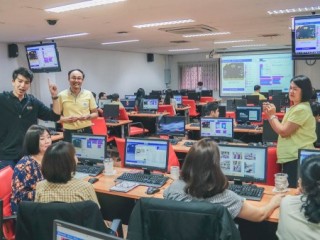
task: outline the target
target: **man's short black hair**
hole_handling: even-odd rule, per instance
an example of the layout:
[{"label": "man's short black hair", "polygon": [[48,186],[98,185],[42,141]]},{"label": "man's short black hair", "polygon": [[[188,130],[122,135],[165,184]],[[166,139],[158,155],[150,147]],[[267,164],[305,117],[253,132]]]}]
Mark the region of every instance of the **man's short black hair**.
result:
[{"label": "man's short black hair", "polygon": [[119,99],[119,94],[118,93],[114,93],[113,95],[112,93],[112,101],[118,101]]},{"label": "man's short black hair", "polygon": [[261,89],[261,86],[259,85],[255,85],[254,87],[254,91],[257,91]]},{"label": "man's short black hair", "polygon": [[219,104],[216,102],[210,102],[209,104],[208,102],[205,108],[205,116],[209,116],[212,110],[214,112],[219,108]]},{"label": "man's short black hair", "polygon": [[33,73],[29,70],[23,67],[21,67],[15,70],[14,71],[12,75],[12,80],[14,80],[19,76],[17,75],[21,75],[26,78],[30,80],[30,84],[32,82],[33,78]]},{"label": "man's short black hair", "polygon": [[69,79],[72,72],[75,71],[79,71],[83,76],[83,80],[85,77],[85,76],[84,72],[80,69],[73,69],[69,71],[68,74],[68,79]]},{"label": "man's short black hair", "polygon": [[202,83],[201,81],[197,83],[197,86],[203,86],[203,81]]}]

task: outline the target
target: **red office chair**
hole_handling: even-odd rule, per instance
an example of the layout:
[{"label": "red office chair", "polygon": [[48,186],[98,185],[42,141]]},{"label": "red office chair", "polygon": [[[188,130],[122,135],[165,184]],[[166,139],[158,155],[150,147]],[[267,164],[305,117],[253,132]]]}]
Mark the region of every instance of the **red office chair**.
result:
[{"label": "red office chair", "polygon": [[0,170],[0,181],[1,185],[0,192],[0,239],[14,239],[15,234],[14,223],[12,219],[16,217],[12,215],[10,201],[11,196],[12,192],[11,185],[13,170],[10,166],[8,166]]},{"label": "red office chair", "polygon": [[175,112],[173,105],[167,104],[169,105],[159,105],[158,110],[159,113],[163,113],[164,112],[169,113],[169,116],[174,116],[176,115]]},{"label": "red office chair", "polygon": [[125,143],[125,139],[123,138],[119,138],[115,137],[115,140],[119,155],[121,163],[121,166],[123,169],[124,165],[124,159]]},{"label": "red office chair", "polygon": [[199,115],[199,114],[196,110],[196,104],[194,100],[184,99],[182,99],[182,101],[183,105],[190,106],[189,112],[189,116],[192,117],[198,117]]},{"label": "red office chair", "polygon": [[108,134],[107,126],[104,118],[102,117],[97,117],[99,118],[92,119],[92,130],[93,134],[101,135],[105,135],[107,140],[107,143],[111,143],[109,142],[114,141],[115,137]]},{"label": "red office chair", "polygon": [[213,97],[205,96],[204,97],[200,97],[200,102],[204,102],[204,103],[216,101],[215,100]]},{"label": "red office chair", "polygon": [[[143,135],[149,132],[149,130],[144,128],[144,125],[140,122],[133,122],[128,124],[128,130],[129,136]],[[125,109],[124,108],[120,108],[119,111],[119,120],[129,120],[129,117]],[[137,127],[132,125],[138,125],[142,127]]]}]

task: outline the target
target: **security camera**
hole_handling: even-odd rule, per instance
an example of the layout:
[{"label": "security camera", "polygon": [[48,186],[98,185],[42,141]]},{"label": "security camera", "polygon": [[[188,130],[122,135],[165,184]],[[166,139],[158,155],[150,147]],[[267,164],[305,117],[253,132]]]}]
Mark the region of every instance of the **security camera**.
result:
[{"label": "security camera", "polygon": [[56,19],[48,19],[46,20],[48,24],[52,26],[55,25],[56,25],[56,24],[58,20]]}]

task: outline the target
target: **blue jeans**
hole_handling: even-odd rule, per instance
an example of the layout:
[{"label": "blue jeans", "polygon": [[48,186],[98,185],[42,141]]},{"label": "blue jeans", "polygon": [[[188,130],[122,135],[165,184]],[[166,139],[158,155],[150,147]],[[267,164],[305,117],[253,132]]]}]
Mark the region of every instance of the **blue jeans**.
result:
[{"label": "blue jeans", "polygon": [[4,168],[7,166],[11,166],[13,170],[16,164],[16,161],[14,160],[0,160],[0,171],[3,167]]}]

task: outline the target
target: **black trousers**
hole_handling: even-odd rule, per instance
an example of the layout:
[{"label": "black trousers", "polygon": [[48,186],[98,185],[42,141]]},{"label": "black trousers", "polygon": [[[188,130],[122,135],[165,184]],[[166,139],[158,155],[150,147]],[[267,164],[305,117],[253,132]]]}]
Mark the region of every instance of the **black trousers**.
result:
[{"label": "black trousers", "polygon": [[64,141],[72,143],[71,142],[72,138],[72,134],[75,133],[85,133],[92,134],[92,128],[90,127],[86,127],[84,128],[73,130],[64,129]]},{"label": "black trousers", "polygon": [[282,164],[282,172],[288,174],[288,179],[289,187],[291,188],[295,188],[297,187],[298,175],[298,160],[295,160]]}]

